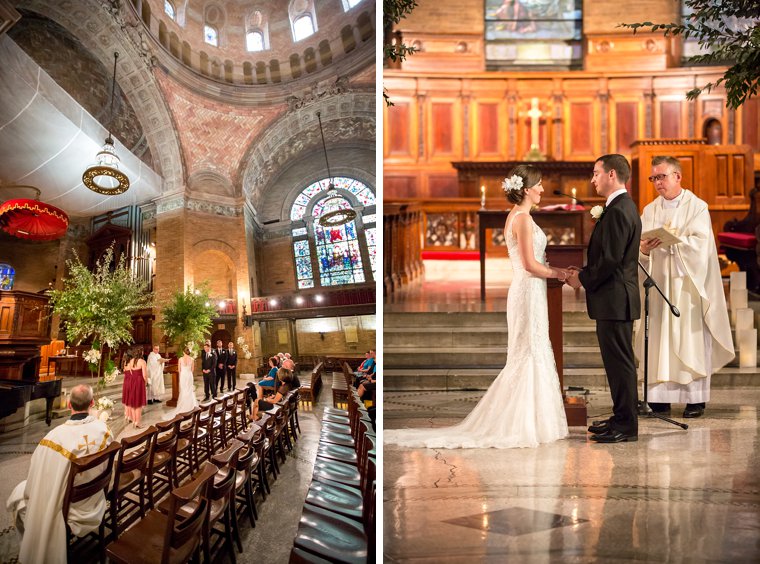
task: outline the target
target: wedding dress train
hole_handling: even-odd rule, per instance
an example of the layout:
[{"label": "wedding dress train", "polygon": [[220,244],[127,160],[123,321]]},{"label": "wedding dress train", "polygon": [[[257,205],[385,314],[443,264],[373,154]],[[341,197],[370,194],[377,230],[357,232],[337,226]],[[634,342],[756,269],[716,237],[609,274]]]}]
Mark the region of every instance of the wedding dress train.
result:
[{"label": "wedding dress train", "polygon": [[[506,230],[506,240],[514,273],[507,300],[508,352],[506,364],[473,411],[460,423],[452,427],[390,430],[384,431],[384,442],[407,447],[428,448],[499,448],[532,447],[567,437],[568,429],[557,371],[549,337],[546,280],[532,275],[524,269],[510,223]],[[546,235],[533,222],[533,249],[536,260],[545,264]]]}]

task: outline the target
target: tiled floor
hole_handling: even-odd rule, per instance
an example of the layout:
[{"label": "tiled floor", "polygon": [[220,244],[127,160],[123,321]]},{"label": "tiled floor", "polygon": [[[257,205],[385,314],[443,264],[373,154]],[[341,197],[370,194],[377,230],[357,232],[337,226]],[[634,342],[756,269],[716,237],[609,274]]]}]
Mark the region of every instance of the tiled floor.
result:
[{"label": "tiled floor", "polygon": [[[431,450],[384,447],[384,551],[386,561],[476,562],[756,562],[760,561],[760,425],[758,415],[760,388],[715,391],[704,418],[690,420],[686,431],[656,419],[641,419],[639,442],[603,446],[588,441],[585,428],[572,428],[570,438],[534,449]],[[390,428],[451,425],[466,415],[483,392],[430,392],[422,393],[387,393],[384,402],[384,426]],[[590,394],[589,416],[605,416],[611,409],[608,393],[600,391]],[[673,417],[680,420],[680,410],[673,409]]]},{"label": "tiled floor", "polygon": [[[272,493],[264,503],[258,501],[259,519],[254,530],[245,519],[241,525],[244,554],[236,554],[238,562],[271,564],[287,562],[300,518],[303,505],[311,478],[320,431],[320,423],[324,407],[332,404],[329,389],[322,394],[316,407],[302,404],[299,411],[302,434],[293,452],[289,454],[287,462],[281,466],[282,472],[272,486]],[[48,431],[48,427],[41,421],[29,425],[22,430],[0,434],[0,500],[3,504],[17,483],[26,478],[32,453],[38,442]],[[15,529],[10,526],[10,518],[8,512],[0,511],[0,562],[17,562],[18,542]],[[116,437],[138,433],[131,425],[125,428],[122,404],[117,404],[114,414],[109,424]],[[160,420],[162,414],[169,410],[164,404],[145,407],[143,421],[146,426]],[[64,417],[53,421],[54,426],[65,422]],[[196,378],[196,393],[203,384]],[[67,385],[78,383],[79,379],[67,380]]]}]

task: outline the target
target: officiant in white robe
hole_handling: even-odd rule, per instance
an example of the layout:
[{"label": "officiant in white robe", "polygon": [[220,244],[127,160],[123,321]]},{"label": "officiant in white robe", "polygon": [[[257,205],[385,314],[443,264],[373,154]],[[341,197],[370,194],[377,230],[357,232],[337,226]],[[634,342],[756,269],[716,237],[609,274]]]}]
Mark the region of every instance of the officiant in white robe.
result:
[{"label": "officiant in white robe", "polygon": [[[66,532],[62,509],[71,460],[96,453],[106,448],[113,439],[106,423],[87,413],[93,403],[93,392],[89,386],[81,385],[72,389],[69,404],[72,414],[70,419],[50,431],[40,442],[33,453],[27,479],[16,486],[7,502],[7,509],[12,513],[12,520],[21,536],[19,562],[23,564],[67,564]],[[106,498],[101,491],[87,499],[71,505],[68,520],[72,533],[76,536],[83,536],[98,529],[106,509]],[[81,475],[81,481],[89,480],[103,469],[94,468]]]},{"label": "officiant in white robe", "polygon": [[163,375],[164,364],[169,361],[159,355],[159,346],[155,345],[149,354],[147,359],[148,379],[148,390],[147,399],[149,404],[157,403],[161,403],[161,397],[165,394],[164,373]]},{"label": "officiant in white robe", "polygon": [[[712,374],[734,358],[734,349],[715,242],[707,204],[692,192],[681,187],[681,164],[673,157],[654,157],[651,180],[660,196],[644,208],[642,215],[642,234],[662,226],[682,241],[666,247],[658,238],[641,239],[640,260],[665,294],[681,313],[676,318],[656,291],[650,289],[649,330],[648,401],[655,411],[667,411],[672,403],[686,403],[684,417],[700,417],[710,399],[710,379]],[[639,362],[639,377],[643,380],[644,325],[642,318],[635,339],[635,349]]]}]

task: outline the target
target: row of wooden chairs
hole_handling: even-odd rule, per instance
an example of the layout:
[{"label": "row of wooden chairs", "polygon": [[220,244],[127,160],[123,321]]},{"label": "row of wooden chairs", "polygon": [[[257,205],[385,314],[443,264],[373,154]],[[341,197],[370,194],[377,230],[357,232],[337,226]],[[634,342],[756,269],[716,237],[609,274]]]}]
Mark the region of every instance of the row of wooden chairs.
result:
[{"label": "row of wooden chairs", "polygon": [[375,561],[376,436],[366,409],[354,390],[348,397],[348,410],[326,407],[322,420],[322,429],[310,487],[306,499],[290,559],[290,563],[319,562],[363,563]]},{"label": "row of wooden chairs", "polygon": [[[121,541],[125,533],[131,536],[120,544],[110,543],[107,550],[113,561],[120,561],[122,550],[128,550],[132,537],[161,522],[169,545],[149,534],[146,541],[159,543],[151,555],[154,562],[160,553],[171,560],[186,553],[177,549],[187,537],[183,533],[195,517],[184,510],[167,521],[155,513],[169,514],[173,502],[184,508],[190,499],[200,496],[208,502],[208,522],[203,527],[203,551],[207,561],[211,548],[210,541],[216,521],[221,519],[227,540],[234,533],[238,548],[242,552],[236,518],[247,515],[253,528],[258,515],[254,497],[259,492],[264,500],[270,491],[269,474],[274,480],[279,472],[277,454],[284,462],[286,449],[291,451],[300,431],[297,392],[293,392],[258,424],[251,425],[247,418],[246,389],[237,391],[203,404],[189,412],[178,415],[170,421],[158,423],[137,435],[114,442],[99,453],[73,461],[63,507],[63,516],[67,519],[71,505],[102,491],[108,500],[108,513],[96,534],[101,561],[105,561],[107,540]],[[214,474],[212,483],[204,485],[197,481],[206,477],[209,461],[223,474]],[[220,500],[232,497],[236,500],[218,512]],[[69,535],[70,561],[77,545]],[[80,483],[83,472],[88,472],[86,481]]]},{"label": "row of wooden chairs", "polygon": [[324,370],[324,362],[319,362],[311,372],[311,377],[308,383],[302,382],[299,391],[302,401],[308,401],[313,404],[316,403],[319,393],[322,387],[322,373]]}]

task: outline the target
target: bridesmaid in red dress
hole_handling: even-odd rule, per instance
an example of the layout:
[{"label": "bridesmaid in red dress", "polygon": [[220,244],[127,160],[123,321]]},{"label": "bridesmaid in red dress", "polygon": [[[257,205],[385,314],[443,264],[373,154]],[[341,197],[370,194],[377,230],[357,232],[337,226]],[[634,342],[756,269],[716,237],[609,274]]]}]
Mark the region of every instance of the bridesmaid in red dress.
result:
[{"label": "bridesmaid in red dress", "polygon": [[126,418],[134,423],[135,428],[141,428],[142,409],[147,403],[146,399],[147,367],[146,363],[142,357],[142,350],[140,346],[127,350],[125,354],[124,371],[124,378],[122,396],[122,401],[125,407],[125,412]]}]

